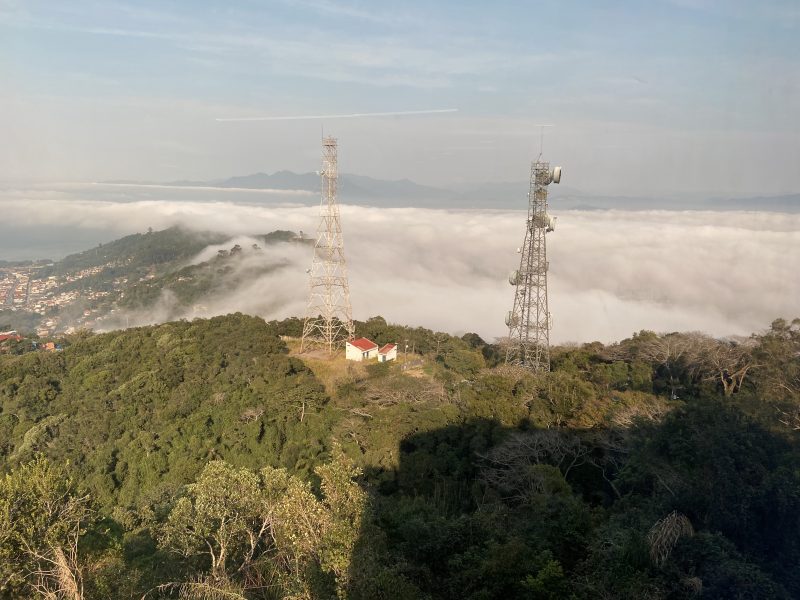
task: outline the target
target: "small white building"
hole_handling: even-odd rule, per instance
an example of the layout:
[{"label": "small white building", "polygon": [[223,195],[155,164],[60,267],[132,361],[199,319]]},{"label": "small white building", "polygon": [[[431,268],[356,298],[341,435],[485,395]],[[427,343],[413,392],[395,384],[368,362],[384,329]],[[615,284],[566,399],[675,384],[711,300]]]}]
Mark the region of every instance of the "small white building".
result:
[{"label": "small white building", "polygon": [[377,357],[379,348],[377,344],[366,338],[360,338],[354,339],[346,342],[346,360],[360,361],[367,360]]},{"label": "small white building", "polygon": [[379,349],[378,354],[378,362],[385,362],[397,359],[397,344],[387,344]]}]

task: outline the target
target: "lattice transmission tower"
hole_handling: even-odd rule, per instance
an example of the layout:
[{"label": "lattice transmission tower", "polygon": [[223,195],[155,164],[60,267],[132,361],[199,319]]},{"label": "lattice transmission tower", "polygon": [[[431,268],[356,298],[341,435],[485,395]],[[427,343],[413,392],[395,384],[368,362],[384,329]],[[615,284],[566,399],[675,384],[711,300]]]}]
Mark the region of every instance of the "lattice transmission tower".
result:
[{"label": "lattice transmission tower", "polygon": [[339,210],[336,199],[338,174],[337,157],[337,139],[325,136],[322,141],[322,155],[320,219],[310,274],[309,298],[301,343],[301,351],[313,345],[325,346],[330,354],[346,340],[352,339],[354,335],[347,271]]},{"label": "lattice transmission tower", "polygon": [[506,364],[516,365],[538,372],[545,372],[550,370],[549,344],[550,316],[548,308],[547,273],[549,267],[546,250],[546,233],[554,231],[554,220],[547,213],[548,184],[561,182],[561,167],[550,168],[549,163],[537,159],[531,166],[529,202],[524,242],[519,251],[521,255],[519,269],[511,273],[509,281],[515,288],[513,308],[507,313],[506,324],[509,328]]}]

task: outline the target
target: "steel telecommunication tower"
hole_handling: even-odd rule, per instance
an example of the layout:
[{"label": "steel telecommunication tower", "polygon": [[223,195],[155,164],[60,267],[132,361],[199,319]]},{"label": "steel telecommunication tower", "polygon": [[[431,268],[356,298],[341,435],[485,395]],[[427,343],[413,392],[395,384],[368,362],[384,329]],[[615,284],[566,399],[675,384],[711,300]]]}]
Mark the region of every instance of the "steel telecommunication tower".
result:
[{"label": "steel telecommunication tower", "polygon": [[320,345],[327,348],[329,353],[346,340],[353,338],[354,333],[347,272],[339,210],[336,198],[338,174],[337,157],[337,140],[332,137],[324,137],[322,141],[323,146],[321,179],[322,187],[319,224],[310,274],[310,291],[301,344],[301,352],[310,345]]},{"label": "steel telecommunication tower", "polygon": [[548,309],[547,280],[548,263],[546,252],[546,233],[554,230],[554,221],[547,213],[547,186],[551,183],[560,183],[561,167],[550,168],[549,163],[538,160],[531,165],[529,200],[526,231],[523,246],[519,249],[521,256],[519,269],[511,273],[509,281],[515,288],[513,309],[506,315],[506,324],[509,328],[506,363],[523,367],[536,372],[545,372],[550,370],[549,346],[550,316]]}]

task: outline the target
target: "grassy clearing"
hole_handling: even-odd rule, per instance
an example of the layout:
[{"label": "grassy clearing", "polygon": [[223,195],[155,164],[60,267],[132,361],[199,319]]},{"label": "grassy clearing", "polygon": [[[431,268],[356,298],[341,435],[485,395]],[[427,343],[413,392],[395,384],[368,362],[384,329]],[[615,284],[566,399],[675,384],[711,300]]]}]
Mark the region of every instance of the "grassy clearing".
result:
[{"label": "grassy clearing", "polygon": [[346,360],[343,348],[337,349],[331,357],[326,351],[320,349],[306,350],[300,353],[300,339],[285,339],[290,355],[299,358],[310,368],[316,377],[324,386],[329,397],[334,398],[337,390],[342,384],[365,379],[367,374],[364,364]]},{"label": "grassy clearing", "polygon": [[[376,360],[371,360],[367,362],[346,361],[344,348],[337,349],[331,357],[324,349],[317,348],[307,349],[300,353],[301,340],[297,338],[284,337],[283,339],[289,350],[289,354],[300,359],[309,367],[320,382],[325,386],[326,392],[331,398],[335,398],[337,389],[343,384],[363,381],[371,377],[366,367],[378,364]],[[408,357],[408,368],[401,373],[410,377],[432,379],[433,373],[431,368],[421,356]],[[397,360],[390,363],[391,373],[400,373],[402,365],[407,358],[400,355]]]}]

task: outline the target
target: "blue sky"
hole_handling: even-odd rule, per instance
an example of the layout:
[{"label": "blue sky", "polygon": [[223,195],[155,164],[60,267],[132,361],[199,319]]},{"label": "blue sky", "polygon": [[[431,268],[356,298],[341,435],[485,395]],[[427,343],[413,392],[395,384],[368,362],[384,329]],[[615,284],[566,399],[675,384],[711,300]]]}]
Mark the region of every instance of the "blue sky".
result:
[{"label": "blue sky", "polygon": [[[118,178],[150,180],[209,179],[264,170],[314,170],[318,161],[320,127],[340,137],[342,170],[387,178],[408,178],[439,185],[524,179],[540,143],[536,123],[556,123],[544,138],[547,157],[564,165],[565,184],[604,194],[741,194],[800,192],[800,5],[795,1],[680,0],[641,2],[362,2],[322,0],[156,2],[0,0],[0,137],[0,179],[87,180]],[[218,123],[217,117],[307,115],[414,110],[457,107],[458,113],[344,120],[243,123]]]}]

